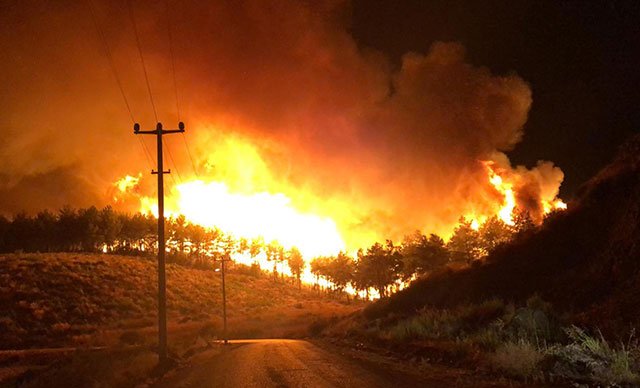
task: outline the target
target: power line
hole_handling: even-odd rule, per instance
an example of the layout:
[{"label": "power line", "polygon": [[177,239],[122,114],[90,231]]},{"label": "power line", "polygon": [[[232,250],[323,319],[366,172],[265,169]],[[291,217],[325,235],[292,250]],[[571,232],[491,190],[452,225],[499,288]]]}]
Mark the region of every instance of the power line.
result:
[{"label": "power line", "polygon": [[[97,30],[105,52],[109,62],[110,68],[113,74],[128,112],[133,123],[135,123],[135,119],[116,68],[106,37],[99,23],[91,0],[87,0],[92,19]],[[128,7],[136,38],[136,42],[142,65],[145,78],[146,84],[156,121],[158,121],[157,111],[154,103],[147,71],[143,56],[133,9],[131,1],[128,1]],[[180,113],[175,70],[175,64],[171,42],[172,38],[170,26],[169,33],[171,56],[175,94],[178,113],[178,119],[180,119]],[[138,138],[146,158],[150,166],[153,165],[151,153],[142,139]],[[182,181],[182,179],[169,147],[165,142],[169,156],[180,181]],[[169,17],[169,6],[167,1],[166,3],[167,17]],[[189,156],[193,166],[193,161],[188,149]],[[171,176],[175,184],[175,179]]]},{"label": "power line", "polygon": [[87,0],[88,5],[91,13],[92,19],[97,30],[110,65],[113,74],[117,84],[120,91],[128,112],[132,121],[135,122],[135,120],[127,98],[121,81],[118,75],[109,46],[107,42],[106,37],[98,22],[97,17],[95,13],[93,5],[91,0]]},{"label": "power line", "polygon": [[[167,172],[167,174],[171,179],[172,182],[174,186],[178,186],[178,182],[174,176],[174,174],[170,174],[170,168]],[[164,148],[168,149],[168,145],[167,141],[163,138],[162,141]],[[173,158],[171,158],[172,163],[174,167],[174,170],[178,176],[180,175],[173,161]],[[167,165],[169,164],[167,160],[166,156],[163,152],[163,163]]]},{"label": "power line", "polygon": [[[174,175],[172,174],[168,174],[172,181],[174,186],[177,186],[178,184],[178,183],[174,177]],[[169,171],[170,173],[170,170]]]},{"label": "power line", "polygon": [[[95,9],[91,0],[87,0],[88,5],[94,25],[97,31],[105,53],[109,62],[109,66],[115,79],[117,85],[130,117],[135,124],[135,119],[133,114],[122,83],[117,70],[106,36],[98,21]],[[153,163],[151,154],[143,140],[138,138],[148,163],[149,163],[149,168],[152,169]]]},{"label": "power line", "polygon": [[141,47],[138,31],[137,25],[133,8],[131,0],[127,1],[129,12],[130,18],[132,22],[138,51],[140,58],[145,78],[146,84],[152,107],[154,113],[155,121],[159,122],[157,112],[153,98],[152,94],[149,80],[144,59]]},{"label": "power line", "polygon": [[165,0],[165,6],[167,22],[167,27],[169,42],[169,46],[171,63],[173,79],[175,97],[176,103],[177,115],[178,121],[181,121],[180,105],[179,102],[177,86],[176,73],[175,61],[173,47],[173,43],[171,25],[170,10],[168,0]]},{"label": "power line", "polygon": [[169,158],[174,167],[175,170],[179,181],[182,182],[182,178],[181,175],[178,170],[177,165],[174,160],[172,153],[169,146],[168,145],[167,141],[163,139],[165,143],[164,144],[168,152]]},{"label": "power line", "polygon": [[143,149],[145,155],[149,164],[150,169],[153,169],[153,159],[149,150],[148,149],[148,148],[144,142],[141,138],[138,138],[139,141]]},{"label": "power line", "polygon": [[182,137],[187,150],[188,155],[193,169],[195,175],[198,180],[199,178],[199,177],[193,158],[188,144],[186,138],[186,137],[183,132],[182,135]]},{"label": "power line", "polygon": [[[180,102],[178,94],[177,83],[176,69],[175,62],[175,56],[173,46],[173,36],[172,32],[171,25],[172,20],[170,16],[170,10],[169,1],[165,0],[165,6],[168,36],[169,40],[169,47],[173,80],[174,89],[178,121],[181,121],[181,115]],[[191,165],[195,174],[196,178],[199,178],[198,174],[186,137],[184,133],[182,133],[182,137],[185,144]]]}]

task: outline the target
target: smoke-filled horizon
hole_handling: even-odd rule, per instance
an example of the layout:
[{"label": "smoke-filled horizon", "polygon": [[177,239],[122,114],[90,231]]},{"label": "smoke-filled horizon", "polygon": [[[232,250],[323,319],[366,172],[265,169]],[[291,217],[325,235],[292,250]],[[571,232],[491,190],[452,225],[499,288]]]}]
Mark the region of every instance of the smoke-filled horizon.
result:
[{"label": "smoke-filled horizon", "polygon": [[[523,139],[523,130],[533,99],[530,86],[515,73],[497,74],[466,62],[463,42],[435,42],[427,53],[406,52],[398,69],[382,53],[358,45],[349,33],[349,4],[345,1],[300,2],[286,1],[218,1],[208,4],[186,1],[172,1],[167,15],[164,3],[132,2],[159,122],[174,128],[179,118],[187,124],[187,138],[194,161],[192,166],[181,135],[167,138],[171,155],[167,162],[174,172],[167,185],[195,179],[194,166],[200,179],[223,180],[239,192],[283,192],[299,209],[334,218],[343,232],[395,238],[411,230],[442,231],[452,226],[462,214],[482,214],[498,206],[502,198],[489,182],[483,161],[494,161],[502,176],[514,183],[517,204],[537,218],[542,216],[541,199],[554,199],[564,175],[551,161],[529,168],[511,166],[506,153]],[[2,116],[0,213],[112,203],[113,182],[126,174],[145,174],[142,194],[153,195],[153,179],[147,176],[152,166],[131,128],[133,123],[120,92],[88,4],[93,4],[98,26],[102,29],[135,121],[151,129],[155,124],[126,1],[58,4],[42,1],[14,1],[2,6],[0,47],[6,58],[0,66]],[[178,106],[176,102],[167,27],[171,28],[175,60]],[[147,148],[155,155],[153,139],[145,138]]]}]

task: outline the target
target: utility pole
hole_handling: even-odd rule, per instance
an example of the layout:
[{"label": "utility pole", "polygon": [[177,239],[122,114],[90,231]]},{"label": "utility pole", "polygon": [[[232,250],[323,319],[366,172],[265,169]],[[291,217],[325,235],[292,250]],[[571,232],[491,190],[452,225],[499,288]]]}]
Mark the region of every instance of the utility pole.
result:
[{"label": "utility pole", "polygon": [[229,258],[228,254],[226,254],[222,257],[221,270],[222,289],[223,309],[223,334],[224,344],[228,344],[227,325],[226,301],[226,289],[225,282],[226,262]]},{"label": "utility pole", "polygon": [[179,122],[179,129],[169,130],[164,130],[161,123],[158,122],[155,130],[142,131],[138,123],[134,123],[134,134],[145,134],[156,135],[157,143],[157,171],[152,170],[151,174],[157,174],[158,178],[158,264],[158,325],[159,345],[158,352],[160,365],[163,366],[167,364],[167,323],[166,300],[166,282],[165,259],[164,211],[164,184],[163,175],[171,172],[163,170],[163,143],[162,138],[163,134],[180,133],[184,132],[184,122]]}]

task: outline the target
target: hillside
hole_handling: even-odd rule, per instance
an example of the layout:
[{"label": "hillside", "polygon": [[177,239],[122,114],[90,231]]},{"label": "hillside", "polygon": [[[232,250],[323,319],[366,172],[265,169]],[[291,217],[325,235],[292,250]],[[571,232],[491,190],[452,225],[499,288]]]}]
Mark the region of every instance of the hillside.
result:
[{"label": "hillside", "polygon": [[537,233],[521,239],[490,255],[485,263],[460,271],[443,271],[416,282],[406,289],[365,309],[364,316],[370,320],[391,315],[408,316],[423,307],[446,308],[497,298],[517,304],[536,294],[574,322],[598,327],[605,332],[614,333],[619,329],[640,326],[640,135],[625,143],[614,161],[582,187],[579,197],[571,203],[569,210],[551,217]]},{"label": "hillside", "polygon": [[508,376],[546,386],[640,386],[640,344],[634,331],[640,325],[640,134],[625,144],[614,161],[583,186],[579,196],[569,204],[569,210],[553,214],[534,232],[520,235],[516,240],[495,250],[484,260],[463,269],[445,269],[413,282],[409,287],[325,328],[322,334],[351,343],[364,343],[384,349],[410,361],[462,366],[492,374],[498,379]]},{"label": "hillside", "polygon": [[[136,342],[136,337],[144,335],[154,340],[152,333],[156,324],[156,265],[152,259],[96,254],[0,254],[0,349],[96,345],[108,345],[122,338],[123,334]],[[227,277],[227,290],[229,333],[232,338],[288,336],[304,335],[309,325],[316,320],[348,313],[362,306],[355,304],[346,304],[318,295],[307,287],[300,290],[289,282],[275,281],[269,276],[254,276],[230,272]],[[220,274],[215,271],[192,269],[170,264],[167,268],[168,317],[170,337],[188,331],[206,330],[215,337],[221,334],[222,311]]]}]

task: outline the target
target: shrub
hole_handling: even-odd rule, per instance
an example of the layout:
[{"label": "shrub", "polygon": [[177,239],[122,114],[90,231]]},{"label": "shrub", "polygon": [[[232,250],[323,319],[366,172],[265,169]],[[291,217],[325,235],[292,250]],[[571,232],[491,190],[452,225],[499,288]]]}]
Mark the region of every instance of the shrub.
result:
[{"label": "shrub", "polygon": [[450,338],[455,336],[460,330],[460,323],[458,318],[452,313],[447,310],[442,310],[422,309],[416,317],[401,321],[391,328],[389,332],[390,337],[397,340],[428,339]]},{"label": "shrub", "polygon": [[539,368],[540,362],[544,359],[545,355],[534,345],[524,340],[520,340],[516,342],[507,342],[497,348],[495,352],[490,358],[491,363],[495,368],[503,371],[513,376],[524,378],[537,377],[542,374]]},{"label": "shrub", "polygon": [[[416,339],[436,339],[445,338],[454,339],[460,337],[465,337],[470,333],[487,330],[495,330],[491,326],[508,310],[502,301],[494,299],[475,305],[462,306],[453,310],[446,310],[423,308],[414,317],[398,322],[388,330],[389,338],[402,341]],[[490,335],[498,335],[494,333]]]},{"label": "shrub", "polygon": [[61,361],[52,368],[48,368],[37,374],[31,376],[20,386],[29,387],[128,387],[139,386],[152,375],[153,369],[157,363],[157,354],[145,349],[135,349],[127,351],[76,351],[69,360]]},{"label": "shrub", "polygon": [[336,322],[338,319],[316,318],[308,327],[308,331],[309,335],[314,337],[321,335],[326,328],[331,324]]},{"label": "shrub", "polygon": [[462,307],[458,313],[460,320],[468,330],[475,330],[494,321],[503,315],[506,307],[503,301],[499,299],[490,299],[481,303]]},{"label": "shrub", "polygon": [[640,362],[637,342],[631,337],[627,345],[621,343],[618,349],[611,347],[598,331],[598,336],[590,335],[576,326],[572,326],[565,331],[572,342],[565,346],[555,346],[549,349],[548,353],[554,358],[555,362],[552,369],[552,373],[559,376],[572,379],[586,379],[610,385],[615,384],[640,384],[640,377],[638,373],[640,369]]},{"label": "shrub", "polygon": [[505,335],[504,328],[504,324],[502,320],[498,319],[484,329],[475,334],[467,340],[478,345],[482,349],[486,351],[495,351],[504,341]]}]

